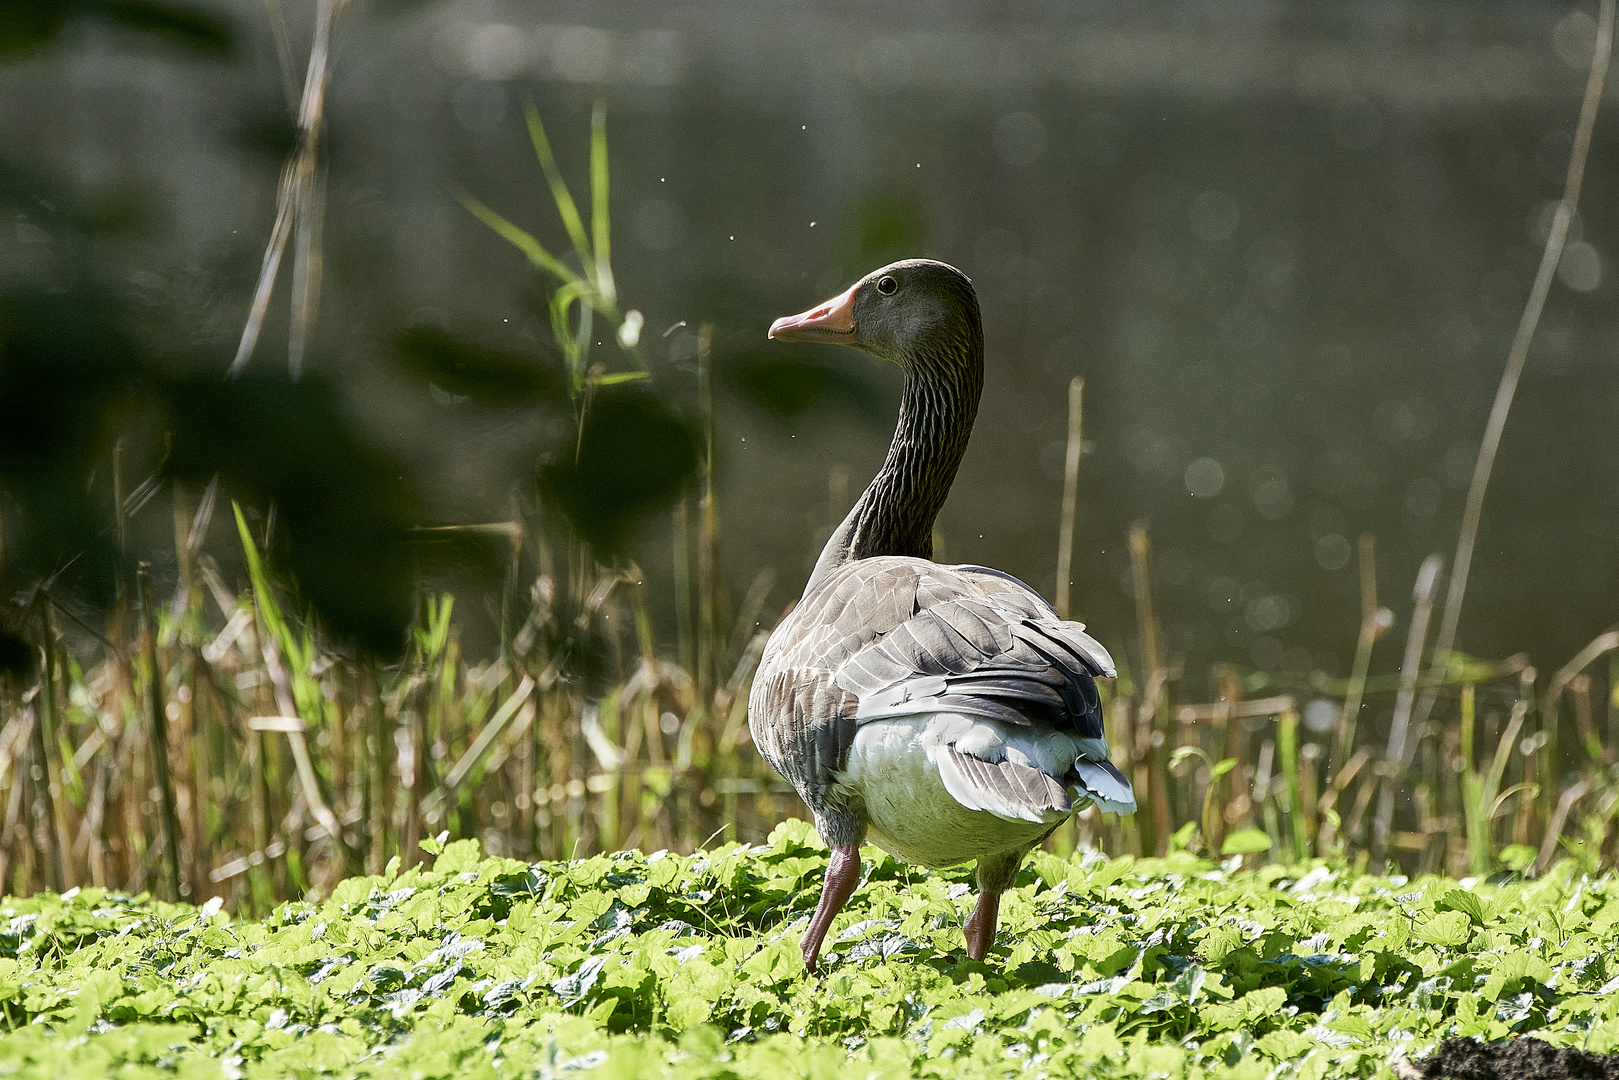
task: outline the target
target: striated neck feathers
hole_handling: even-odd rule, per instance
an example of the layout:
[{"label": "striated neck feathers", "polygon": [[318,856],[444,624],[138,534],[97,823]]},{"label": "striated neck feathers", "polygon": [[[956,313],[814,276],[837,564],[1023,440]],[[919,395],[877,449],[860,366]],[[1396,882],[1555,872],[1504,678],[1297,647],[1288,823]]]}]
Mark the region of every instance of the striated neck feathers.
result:
[{"label": "striated neck feathers", "polygon": [[983,337],[975,299],[949,331],[932,333],[899,358],[906,375],[897,428],[882,467],[826,545],[806,587],[806,594],[831,572],[850,561],[886,555],[932,558],[934,522],[947,498],[969,440],[978,407],[983,381]]}]

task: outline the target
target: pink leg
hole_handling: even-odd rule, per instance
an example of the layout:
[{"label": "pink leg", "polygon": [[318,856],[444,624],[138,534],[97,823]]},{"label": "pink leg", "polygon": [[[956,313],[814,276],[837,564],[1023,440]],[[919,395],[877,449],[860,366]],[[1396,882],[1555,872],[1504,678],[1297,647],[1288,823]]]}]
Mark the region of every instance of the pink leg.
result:
[{"label": "pink leg", "polygon": [[964,927],[967,955],[973,960],[984,961],[994,941],[997,927],[999,892],[983,891],[979,896],[975,906]]},{"label": "pink leg", "polygon": [[801,944],[807,970],[814,972],[824,938],[837,914],[842,910],[858,884],[860,873],[860,860],[857,846],[834,848],[830,858],[819,903]]}]

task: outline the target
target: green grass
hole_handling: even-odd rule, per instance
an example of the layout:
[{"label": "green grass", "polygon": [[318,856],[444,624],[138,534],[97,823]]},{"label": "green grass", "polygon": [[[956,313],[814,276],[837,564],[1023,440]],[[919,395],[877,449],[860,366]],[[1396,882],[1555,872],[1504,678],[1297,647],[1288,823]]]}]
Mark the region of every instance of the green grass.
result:
[{"label": "green grass", "polygon": [[214,904],[201,909],[94,889],[5,901],[0,911],[0,1002],[12,1033],[0,1039],[0,1073],[31,1076],[432,1077],[691,1076],[1374,1076],[1449,1035],[1529,1035],[1602,1052],[1619,1048],[1619,966],[1609,954],[1619,915],[1619,880],[1583,875],[1571,861],[1538,880],[1495,884],[1367,876],[1327,863],[1235,872],[1183,853],[1156,860],[1037,854],[1003,905],[1002,932],[988,964],[963,960],[959,924],[967,907],[968,871],[919,872],[868,849],[863,884],[835,926],[821,976],[806,975],[796,944],[825,866],[825,852],[806,825],[788,822],[760,847],[730,844],[689,856],[630,852],[538,865],[482,856],[475,842],[425,843],[435,865],[345,880],[326,901],[285,903],[260,922],[234,922]]}]

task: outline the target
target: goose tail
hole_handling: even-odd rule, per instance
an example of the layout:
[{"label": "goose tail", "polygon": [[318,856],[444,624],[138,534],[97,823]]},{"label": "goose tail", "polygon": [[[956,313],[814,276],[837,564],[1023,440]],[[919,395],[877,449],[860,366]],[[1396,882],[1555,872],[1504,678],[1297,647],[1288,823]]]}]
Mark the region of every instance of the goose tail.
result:
[{"label": "goose tail", "polygon": [[1092,800],[1101,811],[1121,814],[1132,814],[1137,811],[1137,805],[1132,786],[1127,778],[1110,761],[1081,758],[1075,761],[1069,777],[1085,796]]}]

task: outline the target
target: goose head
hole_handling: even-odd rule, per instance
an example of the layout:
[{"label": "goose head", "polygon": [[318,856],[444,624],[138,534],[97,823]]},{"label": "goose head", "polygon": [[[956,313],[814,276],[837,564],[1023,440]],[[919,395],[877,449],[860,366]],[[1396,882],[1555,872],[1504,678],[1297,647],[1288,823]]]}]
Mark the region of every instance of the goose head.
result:
[{"label": "goose head", "polygon": [[929,374],[982,361],[982,333],[978,302],[969,278],[956,268],[934,260],[914,259],[895,262],[872,272],[839,295],[801,314],[776,319],[767,335],[773,340],[825,342],[847,345],[901,366],[909,374]]}]

